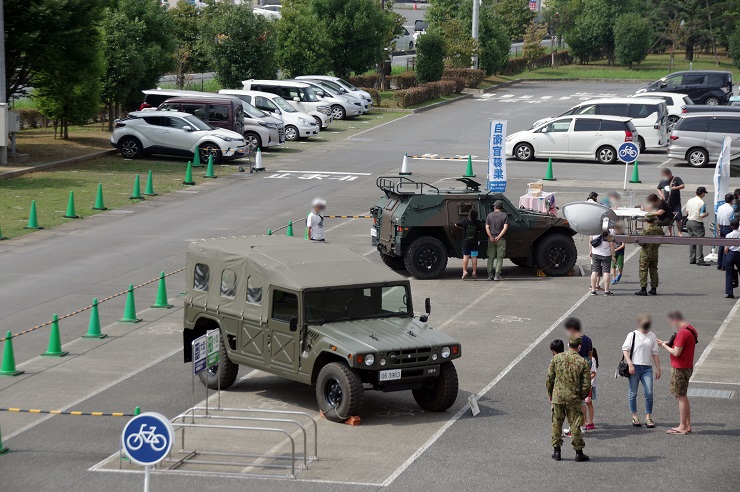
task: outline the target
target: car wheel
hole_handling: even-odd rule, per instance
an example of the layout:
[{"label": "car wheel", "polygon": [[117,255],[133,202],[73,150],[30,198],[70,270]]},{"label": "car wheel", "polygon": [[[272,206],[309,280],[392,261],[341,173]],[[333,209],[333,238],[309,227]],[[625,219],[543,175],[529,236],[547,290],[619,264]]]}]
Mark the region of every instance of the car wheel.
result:
[{"label": "car wheel", "polygon": [[714,97],[708,97],[704,102],[705,105],[718,105],[720,104],[720,100],[718,98]]},{"label": "car wheel", "polygon": [[323,131],[324,130],[322,120],[317,116],[313,116],[319,128],[319,131]]},{"label": "car wheel", "polygon": [[611,164],[615,162],[617,158],[616,150],[610,146],[602,146],[597,150],[596,155],[597,160],[601,163],[606,164]]},{"label": "car wheel", "polygon": [[668,129],[667,127],[668,132],[672,131],[673,128],[677,122],[678,122],[679,118],[678,116],[669,116],[668,119]]},{"label": "car wheel", "polygon": [[336,422],[343,422],[360,413],[363,405],[364,391],[362,381],[355,371],[342,362],[333,362],[323,366],[318,375],[315,388],[317,401],[320,410],[327,419]]},{"label": "car wheel", "polygon": [[244,137],[247,146],[250,150],[255,151],[262,148],[262,141],[260,135],[254,132],[245,132]]},{"label": "car wheel", "polygon": [[200,144],[199,149],[201,162],[206,163],[211,155],[212,155],[214,164],[221,162],[221,152],[220,148],[217,144],[210,142],[207,142]]},{"label": "car wheel", "polygon": [[706,165],[709,161],[709,157],[708,153],[705,149],[701,148],[691,148],[687,153],[686,159],[689,164],[693,167],[702,167]]},{"label": "car wheel", "polygon": [[644,139],[642,137],[638,137],[638,142],[639,152],[642,153],[645,151],[645,147],[646,148]]},{"label": "car wheel", "polygon": [[413,241],[406,254],[404,260],[406,268],[412,275],[418,279],[430,279],[439,277],[445,269],[447,265],[448,258],[446,249],[442,242],[433,237],[422,237]]},{"label": "car wheel", "polygon": [[219,362],[215,365],[207,368],[199,373],[197,373],[202,383],[210,389],[226,389],[233,385],[237,377],[239,365],[230,361],[227,354],[223,338],[221,335],[220,344]]},{"label": "car wheel", "polygon": [[285,139],[288,141],[294,141],[299,139],[300,137],[299,131],[296,126],[291,125],[287,125],[285,128]]},{"label": "car wheel", "polygon": [[142,146],[138,139],[131,137],[125,137],[120,140],[118,144],[118,148],[123,157],[127,159],[135,159],[142,156]]},{"label": "car wheel", "polygon": [[408,50],[411,51],[414,49],[414,45],[413,41],[410,41],[409,43]]},{"label": "car wheel", "polygon": [[450,408],[456,400],[458,392],[458,379],[456,369],[452,362],[448,362],[440,365],[440,375],[432,380],[430,384],[421,388],[412,390],[412,395],[419,406],[426,411],[441,412]]},{"label": "car wheel", "polygon": [[542,270],[547,276],[553,277],[566,276],[573,268],[577,259],[577,250],[572,237],[562,234],[551,234],[538,241],[535,250],[535,262],[538,268]]},{"label": "car wheel", "polygon": [[345,119],[346,115],[346,111],[343,107],[338,105],[331,106],[331,110],[333,119],[337,120],[341,120]]},{"label": "car wheel", "polygon": [[526,143],[518,143],[514,148],[514,156],[519,160],[527,161],[534,159],[534,149],[530,144]]},{"label": "car wheel", "polygon": [[386,254],[380,253],[381,258],[384,264],[393,270],[405,270],[406,268],[405,262],[403,257],[399,257]]}]

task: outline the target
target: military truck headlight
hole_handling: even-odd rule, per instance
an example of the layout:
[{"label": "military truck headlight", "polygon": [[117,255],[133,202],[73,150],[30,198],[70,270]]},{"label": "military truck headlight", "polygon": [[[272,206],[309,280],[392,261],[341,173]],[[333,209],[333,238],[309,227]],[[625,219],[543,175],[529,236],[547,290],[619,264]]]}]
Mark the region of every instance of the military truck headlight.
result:
[{"label": "military truck headlight", "polygon": [[443,359],[446,359],[450,357],[451,351],[450,347],[445,346],[445,347],[442,348],[440,353]]},{"label": "military truck headlight", "polygon": [[374,364],[375,360],[374,355],[370,354],[369,354],[365,356],[365,365],[367,366],[371,366]]},{"label": "military truck headlight", "polygon": [[381,366],[385,366],[387,362],[385,358],[381,358],[380,360],[380,364]]},{"label": "military truck headlight", "polygon": [[431,355],[433,356],[431,357],[433,361],[436,361],[438,359],[438,355],[435,353]]}]

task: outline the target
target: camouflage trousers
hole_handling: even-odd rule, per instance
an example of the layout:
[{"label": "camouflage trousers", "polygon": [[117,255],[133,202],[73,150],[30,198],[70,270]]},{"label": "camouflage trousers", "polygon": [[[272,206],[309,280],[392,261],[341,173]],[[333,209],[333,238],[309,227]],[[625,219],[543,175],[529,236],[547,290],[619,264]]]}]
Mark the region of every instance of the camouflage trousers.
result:
[{"label": "camouflage trousers", "polygon": [[659,283],[658,268],[658,256],[650,257],[641,254],[639,260],[639,276],[641,288],[647,288],[648,282],[648,273],[649,275],[651,288],[657,288]]},{"label": "camouflage trousers", "polygon": [[561,404],[552,403],[552,447],[560,447],[563,442],[562,434],[563,430],[563,424],[567,416],[571,431],[572,445],[575,450],[582,450],[585,444],[582,435],[581,427],[583,424],[583,416],[581,402]]}]

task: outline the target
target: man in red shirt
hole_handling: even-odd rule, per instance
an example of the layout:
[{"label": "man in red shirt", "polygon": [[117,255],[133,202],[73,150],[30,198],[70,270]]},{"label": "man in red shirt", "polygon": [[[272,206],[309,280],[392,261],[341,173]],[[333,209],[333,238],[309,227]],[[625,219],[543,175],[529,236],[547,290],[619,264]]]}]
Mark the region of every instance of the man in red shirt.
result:
[{"label": "man in red shirt", "polygon": [[671,373],[670,390],[677,400],[679,408],[680,422],[679,426],[668,430],[667,434],[687,434],[692,432],[690,420],[690,405],[687,395],[688,386],[693,370],[695,347],[698,340],[698,335],[696,329],[683,319],[682,314],[678,311],[673,311],[667,314],[669,323],[673,326],[676,331],[673,343],[657,340],[658,345],[666,349],[670,355]]}]

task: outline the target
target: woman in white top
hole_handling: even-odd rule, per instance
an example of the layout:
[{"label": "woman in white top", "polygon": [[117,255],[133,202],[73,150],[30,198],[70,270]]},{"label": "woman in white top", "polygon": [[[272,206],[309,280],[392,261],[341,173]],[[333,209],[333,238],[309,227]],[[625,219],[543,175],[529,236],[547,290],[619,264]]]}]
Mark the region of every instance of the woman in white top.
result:
[{"label": "woman in white top", "polygon": [[653,403],[653,362],[655,366],[655,379],[659,379],[661,374],[656,335],[650,331],[651,325],[651,317],[645,313],[637,316],[637,328],[627,336],[622,347],[625,359],[629,367],[629,405],[632,416],[632,425],[638,427],[642,426],[637,415],[636,401],[639,383],[642,382],[645,399],[646,416],[645,423],[648,428],[654,428],[655,424],[651,416]]}]

